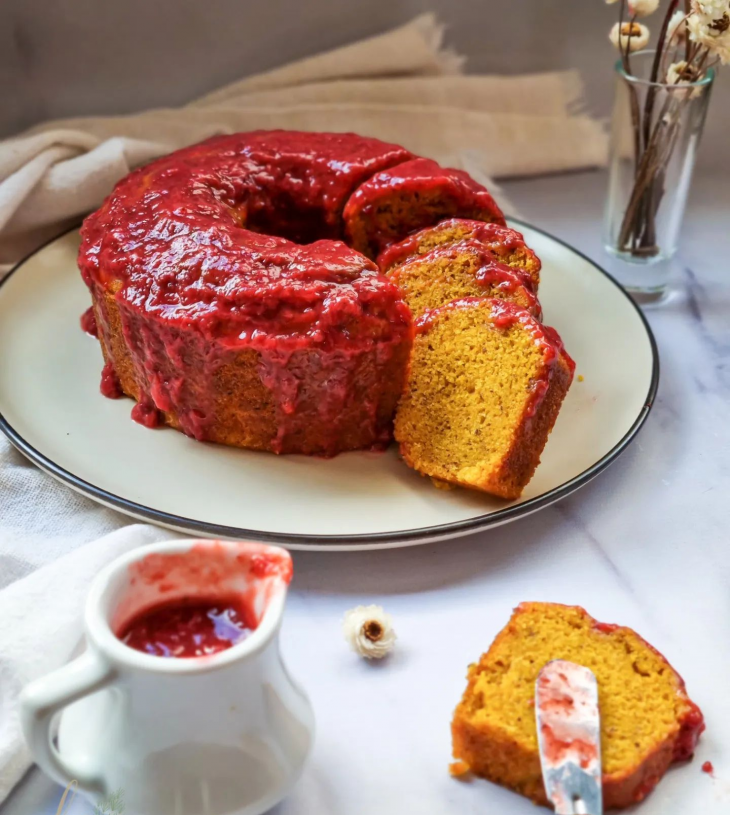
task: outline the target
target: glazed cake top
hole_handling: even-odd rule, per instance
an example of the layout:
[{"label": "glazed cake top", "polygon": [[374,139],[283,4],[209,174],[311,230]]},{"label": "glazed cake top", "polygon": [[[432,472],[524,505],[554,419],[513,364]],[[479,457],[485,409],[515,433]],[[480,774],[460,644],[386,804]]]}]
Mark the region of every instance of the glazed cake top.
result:
[{"label": "glazed cake top", "polygon": [[410,329],[410,315],[395,286],[382,277],[374,264],[342,242],[342,208],[355,189],[374,174],[412,158],[404,148],[351,134],[303,133],[288,131],[260,131],[213,138],[156,160],[121,180],[99,210],[88,217],[83,225],[79,265],[86,284],[110,291],[134,308],[181,328],[193,326],[208,338],[232,347],[279,347],[295,350],[313,343],[325,347],[350,346],[397,338]]}]

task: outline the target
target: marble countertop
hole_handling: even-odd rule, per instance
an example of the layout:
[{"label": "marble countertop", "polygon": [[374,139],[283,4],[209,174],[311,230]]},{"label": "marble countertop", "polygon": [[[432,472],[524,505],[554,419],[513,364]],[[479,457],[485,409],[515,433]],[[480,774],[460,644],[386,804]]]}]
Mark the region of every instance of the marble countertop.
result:
[{"label": "marble countertop", "polygon": [[[519,522],[453,542],[371,553],[295,553],[295,578],[283,632],[283,651],[292,670],[308,688],[318,716],[317,742],[310,765],[290,798],[273,811],[278,815],[419,815],[470,814],[531,815],[538,811],[525,799],[483,781],[459,782],[448,777],[450,715],[464,688],[466,665],[478,658],[521,600],[545,600],[584,605],[599,620],[630,625],[660,649],[684,676],[690,693],[705,713],[708,726],[694,761],[672,770],[653,795],[635,810],[643,815],[718,815],[730,811],[730,556],[728,548],[730,461],[730,198],[727,176],[698,177],[690,207],[674,294],[666,304],[647,312],[661,352],[661,382],[654,410],[638,438],[612,467],[576,494]],[[505,183],[504,188],[525,219],[562,238],[600,262],[600,220],[605,178],[598,172]],[[368,602],[380,603],[393,615],[399,638],[396,654],[382,665],[357,660],[343,642],[339,621],[347,608]],[[2,815],[54,815],[62,790],[33,770],[1,809]],[[92,809],[78,799],[68,811],[72,815],[88,815]],[[715,765],[715,778],[700,771],[706,759]]]}]

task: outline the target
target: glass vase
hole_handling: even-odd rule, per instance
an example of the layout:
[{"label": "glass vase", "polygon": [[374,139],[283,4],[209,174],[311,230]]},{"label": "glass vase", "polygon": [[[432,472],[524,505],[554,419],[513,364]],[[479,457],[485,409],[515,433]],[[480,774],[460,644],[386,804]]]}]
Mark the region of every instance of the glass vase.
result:
[{"label": "glass vase", "polygon": [[691,84],[671,85],[649,81],[656,52],[644,51],[631,55],[632,74],[627,74],[620,60],[616,66],[616,92],[612,121],[608,188],[604,227],[604,245],[608,255],[608,269],[638,302],[647,303],[662,299],[666,293],[677,248],[698,145],[704,126],[714,75],[711,69],[700,81]]}]

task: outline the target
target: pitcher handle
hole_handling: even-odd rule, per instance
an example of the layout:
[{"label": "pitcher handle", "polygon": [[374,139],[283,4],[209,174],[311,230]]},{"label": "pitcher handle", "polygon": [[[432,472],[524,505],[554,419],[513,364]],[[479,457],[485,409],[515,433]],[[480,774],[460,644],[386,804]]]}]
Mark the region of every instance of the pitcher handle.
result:
[{"label": "pitcher handle", "polygon": [[76,780],[80,789],[92,792],[104,792],[104,787],[101,768],[92,766],[97,757],[94,753],[87,766],[62,755],[53,742],[51,729],[55,715],[65,707],[85,697],[108,687],[116,681],[116,672],[98,653],[88,650],[78,658],[50,674],[34,681],[23,690],[20,697],[20,713],[23,732],[35,761],[51,777],[64,787]]}]

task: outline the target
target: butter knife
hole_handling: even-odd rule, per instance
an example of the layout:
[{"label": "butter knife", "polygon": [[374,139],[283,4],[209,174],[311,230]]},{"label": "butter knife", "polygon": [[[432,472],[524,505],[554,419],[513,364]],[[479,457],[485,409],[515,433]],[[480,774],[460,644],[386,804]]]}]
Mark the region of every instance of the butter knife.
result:
[{"label": "butter knife", "polygon": [[585,667],[563,660],[556,660],[546,664],[539,673],[535,693],[535,705],[541,766],[546,793],[555,808],[556,815],[603,815],[601,776],[600,725],[597,682],[593,673]]}]

